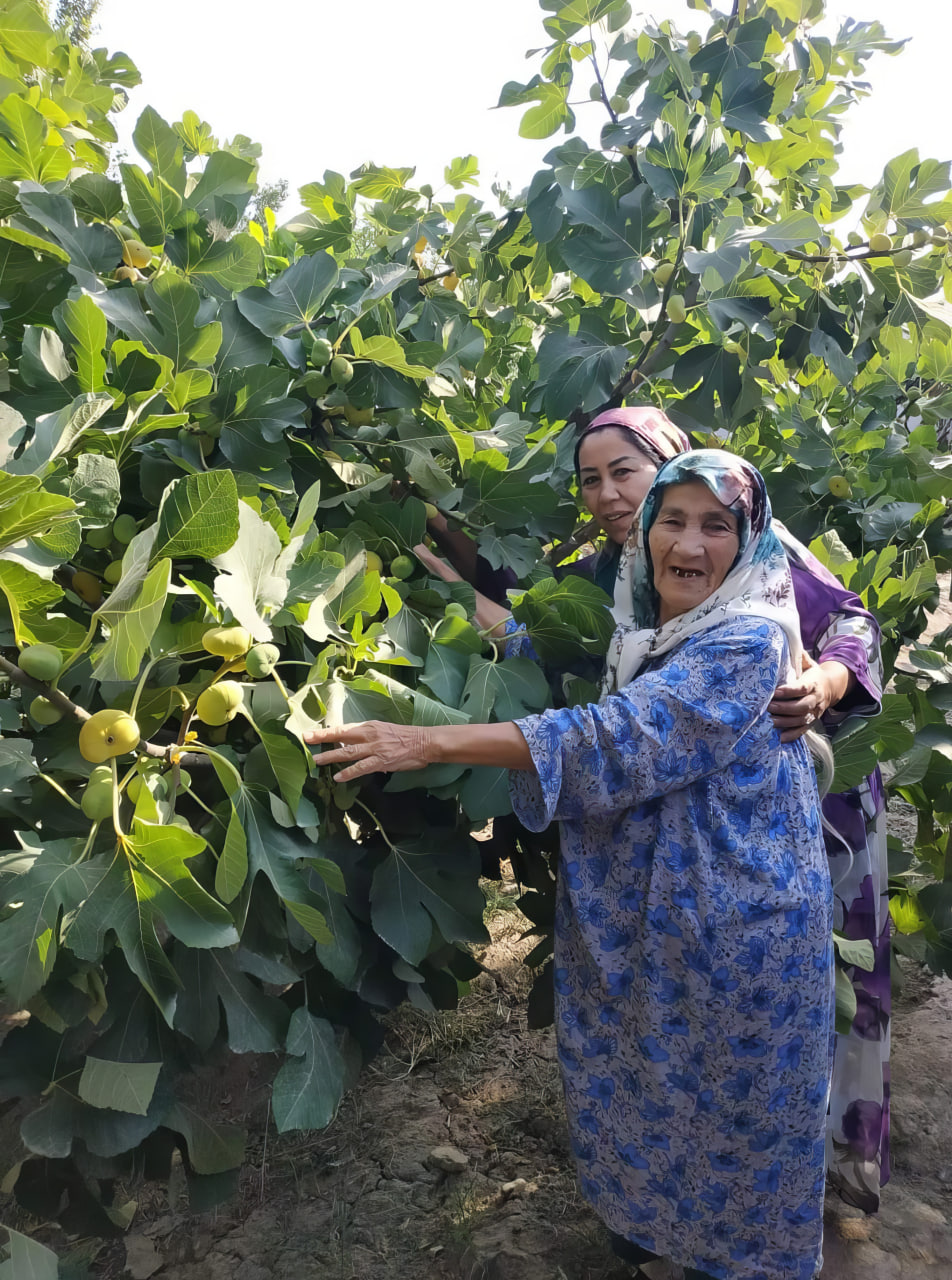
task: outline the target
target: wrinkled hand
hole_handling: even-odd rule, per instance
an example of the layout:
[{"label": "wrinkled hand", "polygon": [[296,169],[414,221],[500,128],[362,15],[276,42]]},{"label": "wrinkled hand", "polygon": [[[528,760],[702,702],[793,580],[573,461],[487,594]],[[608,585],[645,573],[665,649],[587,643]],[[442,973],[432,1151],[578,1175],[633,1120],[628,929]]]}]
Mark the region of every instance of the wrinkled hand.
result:
[{"label": "wrinkled hand", "polygon": [[803,671],[799,677],[777,687],[773,699],[768,705],[767,709],[784,743],[796,741],[818,721],[831,704],[833,697],[829,682],[823,670],[807,653],[803,653]]},{"label": "wrinkled hand", "polygon": [[435,554],[421,542],[412,548],[414,554],[426,568],[447,583],[463,582],[463,578],[448,562]]},{"label": "wrinkled hand", "polygon": [[408,771],[423,768],[433,760],[428,754],[432,747],[430,730],[422,727],[399,725],[375,721],[369,721],[340,727],[314,730],[304,736],[308,744],[340,743],[335,749],[315,754],[314,759],[316,764],[346,764],[346,768],[334,775],[334,782],[347,782],[370,773],[381,771],[386,772]]}]

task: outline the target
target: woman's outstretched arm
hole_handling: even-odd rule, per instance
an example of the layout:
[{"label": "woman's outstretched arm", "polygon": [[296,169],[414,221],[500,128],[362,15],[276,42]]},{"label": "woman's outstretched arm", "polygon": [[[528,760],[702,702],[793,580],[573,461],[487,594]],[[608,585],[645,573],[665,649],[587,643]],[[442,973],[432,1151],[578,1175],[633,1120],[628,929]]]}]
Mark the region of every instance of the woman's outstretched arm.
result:
[{"label": "woman's outstretched arm", "polygon": [[319,745],[336,743],[341,745],[314,755],[317,764],[341,764],[347,766],[334,776],[335,781],[346,782],[374,772],[395,772],[417,770],[434,763],[452,763],[477,766],[483,765],[520,770],[534,770],[533,760],[523,735],[514,722],[424,727],[368,721],[335,728],[315,730],[305,736],[305,742]]}]

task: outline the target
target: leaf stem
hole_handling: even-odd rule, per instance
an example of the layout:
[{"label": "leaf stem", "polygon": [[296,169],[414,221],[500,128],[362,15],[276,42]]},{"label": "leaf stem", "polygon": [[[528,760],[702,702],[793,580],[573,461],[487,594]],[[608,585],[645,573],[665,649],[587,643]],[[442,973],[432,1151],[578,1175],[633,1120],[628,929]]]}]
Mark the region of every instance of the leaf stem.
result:
[{"label": "leaf stem", "polygon": [[41,770],[38,770],[36,775],[56,791],[73,807],[78,810],[81,810],[81,805],[77,802],[52,778]]},{"label": "leaf stem", "polygon": [[125,834],[122,829],[119,819],[119,809],[120,795],[118,773],[117,759],[114,755],[111,760],[113,788],[112,799],[112,810],[113,826],[117,837],[121,843],[125,838]]},{"label": "leaf stem", "polygon": [[363,802],[358,798],[353,802],[366,812],[373,822],[382,838],[391,851],[395,851],[395,847],[389,838],[385,830],[371,809]]}]

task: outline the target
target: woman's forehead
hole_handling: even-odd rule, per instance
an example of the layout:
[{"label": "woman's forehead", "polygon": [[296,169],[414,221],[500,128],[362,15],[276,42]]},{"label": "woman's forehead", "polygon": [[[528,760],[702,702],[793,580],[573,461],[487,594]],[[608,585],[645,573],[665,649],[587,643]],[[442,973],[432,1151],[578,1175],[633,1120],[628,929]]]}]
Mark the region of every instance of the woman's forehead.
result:
[{"label": "woman's forehead", "polygon": [[728,506],[721,502],[702,480],[696,479],[665,486],[662,492],[659,510],[666,511],[679,510],[689,510],[693,512],[712,513],[730,516],[731,520],[735,518],[734,512]]},{"label": "woman's forehead", "polygon": [[641,466],[650,466],[657,470],[656,464],[637,443],[630,432],[621,427],[609,425],[590,432],[582,441],[578,449],[579,470],[594,469],[602,465],[611,465],[623,458],[632,460]]}]

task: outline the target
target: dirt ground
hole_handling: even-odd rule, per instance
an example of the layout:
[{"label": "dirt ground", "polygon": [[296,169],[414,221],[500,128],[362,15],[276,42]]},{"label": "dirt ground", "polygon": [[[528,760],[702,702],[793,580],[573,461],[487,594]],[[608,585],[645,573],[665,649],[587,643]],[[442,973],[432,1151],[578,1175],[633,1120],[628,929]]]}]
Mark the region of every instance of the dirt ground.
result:
[{"label": "dirt ground", "polygon": [[[623,1280],[633,1273],[607,1250],[604,1232],[577,1192],[564,1130],[560,1085],[552,1032],[529,1031],[524,1021],[528,978],[520,959],[532,944],[519,937],[527,924],[514,905],[516,885],[493,886],[492,943],[480,957],[486,968],[457,1013],[426,1015],[406,1007],[390,1017],[386,1049],[366,1071],[327,1131],[278,1137],[266,1122],[273,1058],[252,1059],[223,1071],[208,1089],[209,1109],[250,1126],[251,1139],[237,1199],[206,1214],[189,1213],[182,1182],[129,1188],[139,1206],[128,1236],[99,1246],[78,1242],[91,1277],[172,1280],[602,1280]],[[869,1218],[831,1198],[828,1204],[825,1280],[948,1280],[952,1275],[952,1120],[952,984],[907,967],[893,1025],[894,1172],[879,1217]],[[65,1242],[47,1227],[36,1227],[36,1238],[61,1248]],[[660,1265],[652,1280],[674,1280],[675,1271]]]}]

